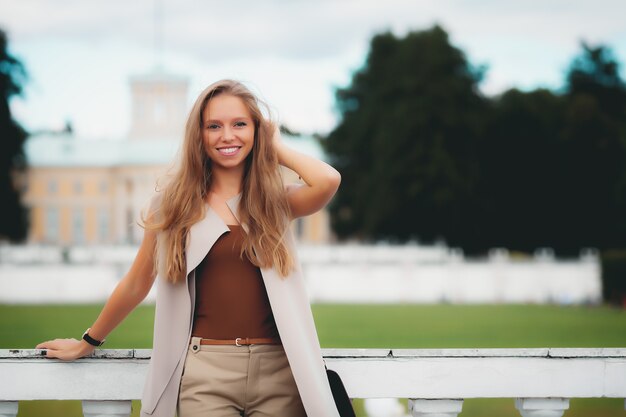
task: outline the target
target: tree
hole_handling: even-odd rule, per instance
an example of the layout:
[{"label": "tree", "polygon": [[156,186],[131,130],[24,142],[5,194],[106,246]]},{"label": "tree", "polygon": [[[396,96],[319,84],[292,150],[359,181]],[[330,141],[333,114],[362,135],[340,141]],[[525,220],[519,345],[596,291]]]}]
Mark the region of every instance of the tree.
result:
[{"label": "tree", "polygon": [[478,85],[484,70],[471,67],[462,52],[450,44],[447,33],[437,25],[429,30],[410,33],[401,39],[388,32],[373,37],[365,66],[355,73],[349,86],[337,91],[336,98],[341,121],[322,143],[334,164],[342,174],[342,187],[330,206],[332,225],[339,238],[385,239],[396,241],[415,239],[430,241],[443,237],[452,242],[479,233],[471,219],[476,209],[473,191],[476,179],[475,141],[483,125],[485,101],[478,92]]},{"label": "tree", "polygon": [[564,99],[545,89],[527,92],[511,89],[500,96],[492,99],[487,127],[479,142],[477,156],[480,169],[477,192],[481,207],[477,220],[480,224],[481,234],[477,242],[463,242],[481,252],[494,247],[504,247],[515,250],[532,251],[539,247],[556,247],[562,240],[561,216],[563,211],[560,191],[569,174],[562,169],[562,147],[559,140],[564,110]]},{"label": "tree", "polygon": [[623,118],[626,107],[626,86],[620,75],[620,66],[609,47],[601,46],[593,47],[584,42],[581,44],[582,52],[572,61],[567,75],[566,86],[566,94],[571,98],[578,95],[588,95],[596,99],[602,112],[612,117]]},{"label": "tree", "polygon": [[564,197],[569,209],[562,214],[569,219],[571,225],[577,224],[576,233],[572,241],[579,246],[593,246],[602,249],[626,246],[626,222],[624,215],[626,208],[626,85],[619,75],[619,64],[607,46],[591,47],[583,42],[581,54],[573,60],[568,73],[565,94],[567,105],[561,138],[564,169],[571,176],[562,184],[565,189]]},{"label": "tree", "polygon": [[541,247],[550,247],[562,255],[576,255],[585,247],[607,248],[624,246],[626,242],[626,229],[624,225],[624,201],[619,201],[620,187],[626,184],[624,160],[625,153],[624,128],[626,97],[623,81],[619,78],[619,66],[606,47],[592,48],[583,43],[581,54],[574,59],[569,69],[565,91],[559,94],[546,90],[523,92],[514,89],[491,99],[492,109],[484,136],[480,140],[478,156],[480,169],[478,192],[484,208],[481,212],[482,249],[497,246],[529,252]]},{"label": "tree", "polygon": [[21,93],[26,74],[23,65],[15,58],[9,54],[6,33],[0,30],[0,202],[0,236],[13,241],[23,240],[26,236],[27,226],[27,218],[26,213],[20,202],[20,192],[17,180],[20,175],[24,173],[26,163],[23,148],[23,144],[26,138],[26,133],[16,121],[12,118],[9,105],[9,99],[13,96]]},{"label": "tree", "polygon": [[430,30],[410,33],[401,39],[388,32],[373,37],[365,66],[355,73],[349,86],[336,92],[341,121],[322,143],[342,176],[342,186],[330,207],[333,228],[340,238],[354,237],[369,240],[405,241],[414,238],[425,242],[440,238],[471,253],[483,252],[495,246],[530,252],[542,247],[551,247],[561,255],[576,255],[584,247],[609,248],[626,247],[626,86],[619,74],[619,64],[605,46],[593,47],[583,44],[581,53],[572,61],[563,91],[555,92],[543,89],[527,92],[512,89],[499,96],[485,99],[476,91],[484,70],[473,68],[458,49],[450,45],[446,32],[436,26]]}]

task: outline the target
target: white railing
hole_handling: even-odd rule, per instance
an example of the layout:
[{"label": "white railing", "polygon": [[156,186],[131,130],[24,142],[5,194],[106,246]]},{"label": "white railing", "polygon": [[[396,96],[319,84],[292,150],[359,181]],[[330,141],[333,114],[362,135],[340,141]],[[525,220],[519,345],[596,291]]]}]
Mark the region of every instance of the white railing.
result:
[{"label": "white railing", "polygon": [[[328,367],[339,372],[351,398],[408,398],[411,415],[415,417],[452,417],[460,415],[464,398],[515,398],[515,406],[523,417],[560,417],[569,406],[569,398],[590,397],[626,398],[626,348],[540,348],[529,349],[324,349],[323,353]],[[140,398],[151,350],[100,350],[90,357],[69,363],[42,358],[39,350],[0,350],[0,417],[16,417],[19,400],[82,400],[85,417],[129,416],[131,412],[131,400]]]}]

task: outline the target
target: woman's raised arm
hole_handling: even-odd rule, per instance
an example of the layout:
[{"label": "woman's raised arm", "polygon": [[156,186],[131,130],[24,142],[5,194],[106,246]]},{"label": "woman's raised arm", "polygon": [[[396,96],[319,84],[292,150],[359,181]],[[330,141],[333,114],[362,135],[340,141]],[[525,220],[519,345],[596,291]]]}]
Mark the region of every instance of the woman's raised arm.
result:
[{"label": "woman's raised arm", "polygon": [[[130,270],[118,284],[106,303],[97,319],[89,330],[89,335],[96,340],[103,340],[148,294],[153,284],[156,275],[153,267],[154,251],[156,243],[156,231],[145,229],[144,237]],[[73,360],[92,353],[95,347],[83,340],[69,339],[57,339],[37,344],[36,349],[47,349],[45,357],[66,360]]]},{"label": "woman's raised arm", "polygon": [[272,141],[278,155],[279,163],[297,173],[305,183],[301,185],[288,185],[287,190],[287,198],[290,206],[292,218],[302,217],[316,212],[325,207],[337,191],[341,181],[341,175],[336,169],[322,161],[289,148],[282,141],[279,128],[276,127]]}]

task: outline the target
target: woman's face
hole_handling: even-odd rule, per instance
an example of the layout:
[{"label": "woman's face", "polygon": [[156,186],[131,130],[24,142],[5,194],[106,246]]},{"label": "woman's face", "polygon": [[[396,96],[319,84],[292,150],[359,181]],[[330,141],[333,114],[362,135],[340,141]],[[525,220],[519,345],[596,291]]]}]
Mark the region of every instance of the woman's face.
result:
[{"label": "woman's face", "polygon": [[245,160],[252,150],[254,142],[255,129],[253,120],[247,107],[241,98],[227,94],[220,94],[209,101],[203,112],[203,124],[202,131],[204,148],[214,167],[231,168],[242,167]]}]

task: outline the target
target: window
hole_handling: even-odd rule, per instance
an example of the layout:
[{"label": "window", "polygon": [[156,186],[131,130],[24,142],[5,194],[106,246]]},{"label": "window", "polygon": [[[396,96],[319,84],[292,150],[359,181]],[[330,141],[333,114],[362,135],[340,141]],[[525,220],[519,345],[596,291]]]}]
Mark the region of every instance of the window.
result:
[{"label": "window", "polygon": [[56,194],[58,190],[58,185],[56,180],[52,179],[50,180],[48,180],[48,193],[51,194]]},{"label": "window", "polygon": [[98,218],[97,223],[98,231],[98,235],[100,243],[104,243],[108,242],[109,238],[109,216],[107,208],[100,208],[98,211]]},{"label": "window", "polygon": [[51,207],[46,210],[45,215],[45,240],[50,243],[56,243],[59,238],[59,212],[58,208]]},{"label": "window", "polygon": [[125,239],[127,243],[131,243],[135,242],[134,235],[133,237],[134,223],[134,214],[133,212],[129,207],[126,211],[126,239]]},{"label": "window", "polygon": [[99,190],[101,194],[105,194],[108,193],[108,183],[104,180],[99,183]]},{"label": "window", "polygon": [[84,212],[82,208],[74,209],[72,221],[72,234],[74,243],[83,243],[85,239],[84,232]]},{"label": "window", "polygon": [[155,104],[154,102],[153,113],[153,119],[152,121],[157,124],[163,124],[163,120],[166,115],[165,108],[165,106],[160,102],[156,102]]}]

